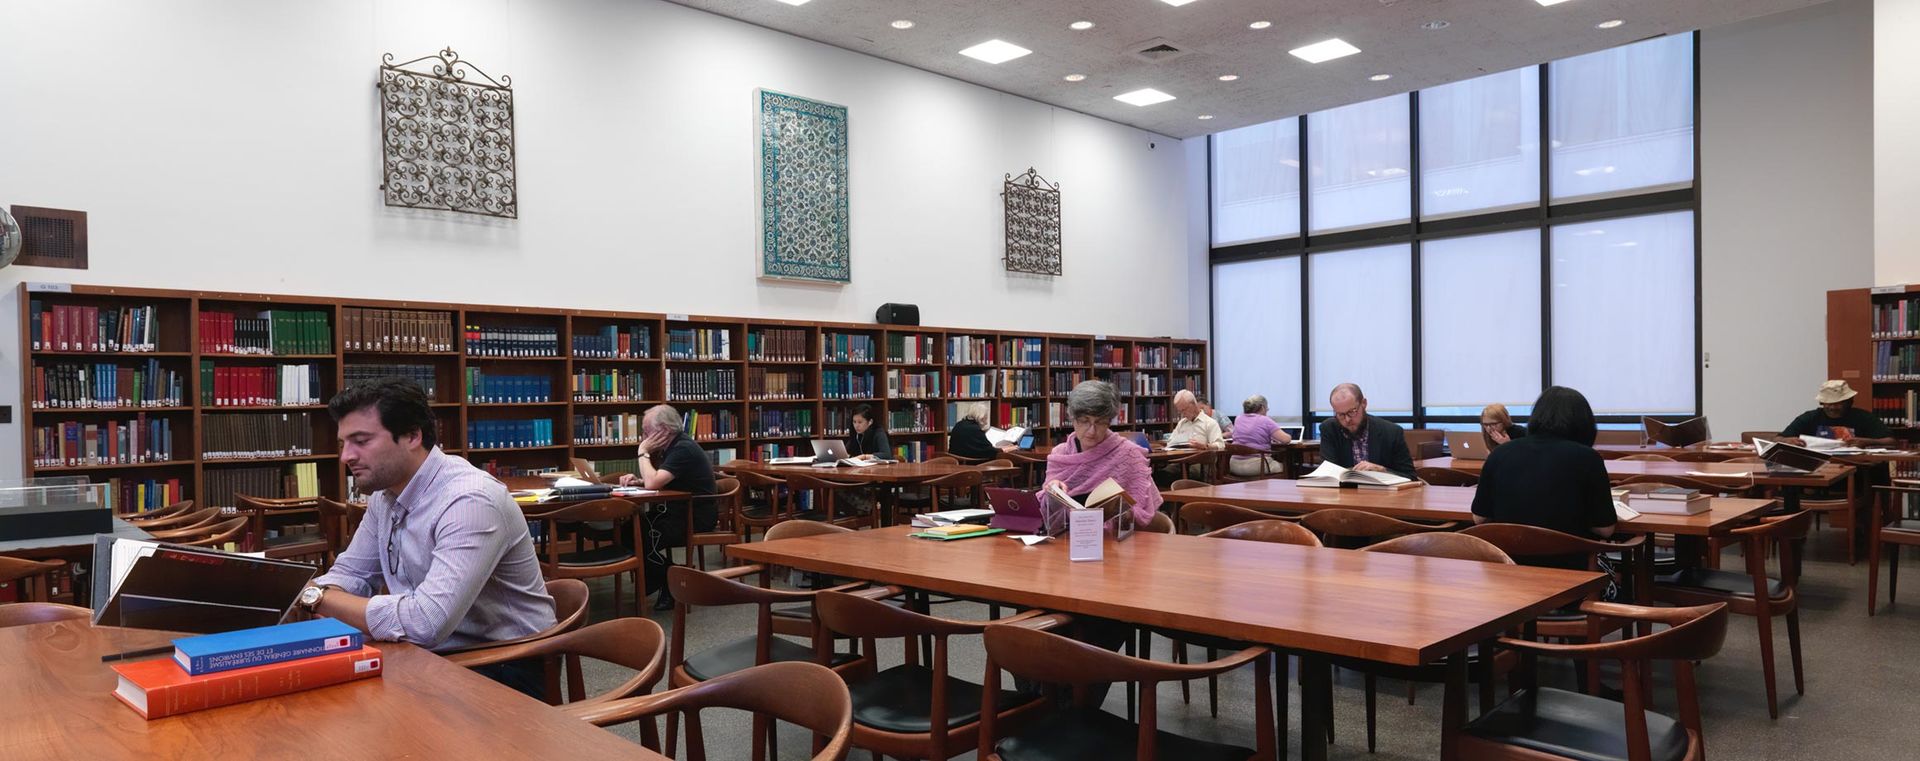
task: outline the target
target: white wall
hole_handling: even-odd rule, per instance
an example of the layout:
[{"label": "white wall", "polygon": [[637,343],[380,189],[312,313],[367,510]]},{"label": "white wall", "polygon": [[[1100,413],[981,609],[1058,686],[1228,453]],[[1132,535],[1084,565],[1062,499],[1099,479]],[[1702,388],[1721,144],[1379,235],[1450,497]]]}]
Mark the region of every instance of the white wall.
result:
[{"label": "white wall", "polygon": [[[16,268],[0,271],[0,336],[17,336],[15,283],[22,280],[862,321],[883,301],[918,303],[927,324],[1145,335],[1190,335],[1191,240],[1182,142],[655,0],[340,0],[327,2],[0,0],[10,39],[1,47],[0,202],[89,211],[91,270]],[[381,206],[374,80],[382,52],[409,59],[450,45],[491,74],[514,78],[521,218],[510,222]],[[838,287],[757,281],[752,91],[759,86],[849,106],[853,284]],[[1064,278],[1013,276],[1002,271],[1001,180],[1030,166],[1063,185]],[[19,401],[15,353],[0,350],[0,405]],[[18,471],[17,435],[0,435],[0,478]]]},{"label": "white wall", "polygon": [[1731,438],[1746,430],[1775,430],[1812,405],[1812,395],[1826,375],[1825,291],[1863,287],[1874,280],[1874,60],[1876,21],[1873,0],[1841,0],[1702,32],[1700,50],[1702,222],[1702,292],[1705,409],[1718,438]]},{"label": "white wall", "polygon": [[1920,3],[1909,0],[1875,0],[1873,11],[1873,100],[1875,171],[1874,178],[1875,284],[1920,283],[1920,141],[1915,137],[1920,128],[1920,44]]}]

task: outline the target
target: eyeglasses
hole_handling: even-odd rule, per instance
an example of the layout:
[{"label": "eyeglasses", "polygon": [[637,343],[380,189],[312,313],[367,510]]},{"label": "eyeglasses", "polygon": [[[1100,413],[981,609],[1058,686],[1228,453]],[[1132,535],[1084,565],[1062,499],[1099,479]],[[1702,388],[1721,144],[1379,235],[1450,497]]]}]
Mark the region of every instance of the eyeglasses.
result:
[{"label": "eyeglasses", "polygon": [[396,575],[400,570],[401,566],[396,554],[396,544],[405,514],[396,503],[389,508],[392,515],[386,549],[388,566]]}]

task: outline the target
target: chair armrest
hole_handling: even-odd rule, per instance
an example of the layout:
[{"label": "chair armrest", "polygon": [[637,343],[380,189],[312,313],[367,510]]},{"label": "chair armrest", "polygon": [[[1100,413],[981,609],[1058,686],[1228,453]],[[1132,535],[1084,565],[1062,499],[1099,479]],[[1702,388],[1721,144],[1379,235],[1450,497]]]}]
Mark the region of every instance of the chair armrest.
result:
[{"label": "chair armrest", "polygon": [[984,622],[989,625],[1006,625],[1045,631],[1062,627],[1071,624],[1073,620],[1072,615],[1061,613],[1048,613],[1037,610],[1033,610],[1010,617]]},{"label": "chair armrest", "polygon": [[736,579],[741,577],[766,572],[766,566],[759,564],[740,566],[734,566],[707,573],[720,578],[731,579]]}]

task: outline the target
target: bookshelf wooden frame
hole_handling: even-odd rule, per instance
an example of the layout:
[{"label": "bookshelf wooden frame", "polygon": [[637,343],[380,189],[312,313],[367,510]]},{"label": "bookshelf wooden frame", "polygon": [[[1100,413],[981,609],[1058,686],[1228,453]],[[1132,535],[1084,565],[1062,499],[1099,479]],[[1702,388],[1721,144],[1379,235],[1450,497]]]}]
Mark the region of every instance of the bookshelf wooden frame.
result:
[{"label": "bookshelf wooden frame", "polygon": [[[1873,411],[1873,401],[1898,399],[1904,402],[1909,391],[1920,391],[1920,380],[1896,380],[1877,377],[1875,373],[1876,359],[1883,345],[1920,345],[1920,334],[1898,337],[1884,337],[1874,334],[1873,313],[1876,306],[1909,299],[1920,299],[1920,284],[1888,288],[1832,290],[1827,293],[1828,378],[1845,380],[1866,401],[1856,401],[1856,405]],[[1889,424],[1895,436],[1911,441],[1920,439],[1920,427]]]},{"label": "bookshelf wooden frame", "polygon": [[[1158,403],[1171,419],[1171,395],[1189,382],[1196,391],[1206,388],[1209,345],[1202,340],[598,310],[45,283],[20,284],[23,473],[28,477],[47,475],[128,476],[181,479],[185,499],[202,496],[207,470],[239,466],[332,461],[333,474],[321,473],[321,495],[337,498],[345,494],[345,476],[331,434],[333,423],[319,406],[237,407],[201,405],[200,361],[257,364],[281,360],[322,363],[322,400],[343,388],[347,364],[432,365],[442,448],[479,463],[514,468],[567,468],[572,457],[602,460],[630,458],[634,444],[573,444],[574,415],[637,414],[655,404],[668,403],[683,410],[732,411],[740,435],[699,441],[706,449],[733,449],[736,457],[755,458],[762,445],[805,447],[807,438],[846,435],[827,428],[830,409],[843,416],[857,404],[871,404],[884,424],[891,413],[924,403],[932,411],[927,432],[888,432],[895,444],[922,443],[943,451],[954,402],[988,401],[996,425],[1008,425],[1003,404],[1030,408],[1037,448],[1061,439],[1068,424],[1048,425],[1051,404],[1063,408],[1068,388],[1053,384],[1054,370],[1078,371],[1083,378],[1107,378],[1120,371],[1159,377],[1159,394],[1121,388],[1130,416],[1118,429],[1165,429],[1168,422],[1139,422],[1137,412]],[[152,359],[186,374],[188,405],[141,409],[34,409],[32,403],[34,368],[53,362],[103,363]],[[146,413],[184,422],[176,431],[172,461],[121,465],[38,467],[34,464],[34,428],[55,423]],[[30,306],[34,301],[53,305],[158,306],[157,352],[74,352],[31,348]],[[299,309],[326,312],[333,350],[326,354],[234,355],[201,351],[198,318],[203,305],[230,310]],[[202,420],[206,414],[282,412],[316,412],[313,456],[210,460],[202,456]],[[348,350],[342,327],[342,309],[387,309],[447,313],[454,351]],[[558,357],[495,357],[469,356],[462,333],[469,324],[559,327]],[[554,393],[546,402],[478,403],[468,399],[464,382],[470,367],[497,367],[519,374],[552,376]],[[549,446],[467,449],[470,421],[528,417],[530,413],[553,420],[555,443]],[[606,325],[644,325],[651,345],[647,358],[574,357],[572,338]],[[732,400],[668,401],[667,370],[737,368],[740,378]],[[571,382],[577,370],[639,370],[642,398],[628,401],[574,401]],[[730,360],[666,359],[669,328],[730,329]],[[749,359],[747,335],[760,329],[800,329],[805,336],[803,361]],[[755,436],[752,427],[754,408],[812,409],[811,435]],[[749,376],[754,369],[805,373],[804,396],[793,399],[755,399]],[[823,372],[848,369],[872,373],[875,393],[863,399],[826,398]],[[822,341],[829,333],[871,336],[875,355],[865,362],[831,362]],[[929,398],[890,396],[887,381],[890,371],[940,373]],[[889,354],[889,338],[912,335],[932,336],[934,350],[926,363],[895,362]],[[994,351],[993,363],[950,364],[948,337],[985,338]],[[948,392],[955,369],[989,374],[989,394],[977,400],[952,397]],[[1002,395],[1002,370],[1035,371],[1041,381],[1038,395]],[[1014,363],[1006,350],[1014,338],[1042,341],[1041,364]],[[1094,345],[1120,349],[1125,362],[1095,368]],[[1166,366],[1137,366],[1141,351],[1158,348],[1167,355]],[[1055,347],[1078,350],[1084,363],[1055,363]],[[1182,349],[1197,357],[1191,368],[1174,361]]]}]

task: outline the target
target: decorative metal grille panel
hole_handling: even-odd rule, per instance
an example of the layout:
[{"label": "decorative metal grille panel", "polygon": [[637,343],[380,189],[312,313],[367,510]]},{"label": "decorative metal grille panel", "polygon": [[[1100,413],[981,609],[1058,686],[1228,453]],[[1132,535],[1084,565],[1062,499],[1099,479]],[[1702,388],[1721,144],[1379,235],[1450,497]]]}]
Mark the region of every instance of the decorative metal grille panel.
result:
[{"label": "decorative metal grille panel", "polygon": [[1044,180],[1032,167],[1019,177],[1007,175],[1003,191],[1005,210],[1006,244],[1004,263],[1006,271],[1058,276],[1062,274],[1060,185]]},{"label": "decorative metal grille panel", "polygon": [[847,108],[763,89],[755,91],[757,101],[761,239],[760,276],[847,284],[850,280],[850,257]]},{"label": "decorative metal grille panel", "polygon": [[[449,48],[432,55],[395,65],[391,53],[383,56],[379,82],[383,167],[382,187],[385,205],[440,210],[517,219],[517,201],[513,99],[510,76],[495,80]],[[407,70],[411,65],[432,61],[429,71]],[[486,82],[465,80],[469,70]]]}]

